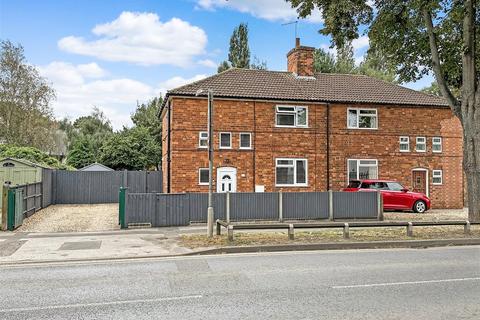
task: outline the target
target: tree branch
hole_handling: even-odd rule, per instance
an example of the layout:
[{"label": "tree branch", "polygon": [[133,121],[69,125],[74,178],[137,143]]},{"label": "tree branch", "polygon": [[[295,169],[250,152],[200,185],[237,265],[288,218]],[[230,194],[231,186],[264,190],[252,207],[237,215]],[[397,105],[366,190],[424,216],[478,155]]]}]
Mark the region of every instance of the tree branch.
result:
[{"label": "tree branch", "polygon": [[426,26],[432,57],[432,68],[434,72],[439,88],[443,97],[445,97],[448,103],[456,116],[462,121],[462,117],[460,101],[455,98],[448,87],[441,67],[438,49],[436,37],[434,30],[432,19],[430,12],[427,8],[423,8],[423,15]]}]

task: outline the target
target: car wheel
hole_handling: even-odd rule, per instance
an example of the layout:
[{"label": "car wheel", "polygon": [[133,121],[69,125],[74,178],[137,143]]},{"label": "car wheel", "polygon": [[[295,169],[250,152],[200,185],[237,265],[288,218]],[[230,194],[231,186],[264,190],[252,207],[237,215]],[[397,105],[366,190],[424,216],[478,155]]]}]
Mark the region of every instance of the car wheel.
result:
[{"label": "car wheel", "polygon": [[426,207],[426,203],[424,201],[420,200],[416,201],[413,207],[413,211],[416,213],[423,213],[425,212],[427,208]]}]

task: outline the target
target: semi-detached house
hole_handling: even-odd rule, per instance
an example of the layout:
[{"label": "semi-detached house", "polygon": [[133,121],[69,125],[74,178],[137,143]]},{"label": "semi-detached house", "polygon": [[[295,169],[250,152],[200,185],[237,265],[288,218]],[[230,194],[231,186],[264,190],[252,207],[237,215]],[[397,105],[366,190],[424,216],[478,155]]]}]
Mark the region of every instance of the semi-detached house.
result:
[{"label": "semi-detached house", "polygon": [[339,190],[347,185],[349,179],[377,178],[398,180],[408,188],[426,193],[432,200],[433,208],[463,208],[462,133],[461,126],[444,99],[363,75],[313,73],[313,47],[301,46],[298,39],[296,45],[287,55],[288,71],[278,71],[231,69],[196,82],[168,91],[162,107],[163,142],[162,151],[164,183],[164,192],[172,193],[191,192],[208,192],[207,113],[207,95],[196,97],[197,91],[211,89],[214,93],[213,133],[214,143],[214,180],[216,192],[230,192],[316,191]]}]

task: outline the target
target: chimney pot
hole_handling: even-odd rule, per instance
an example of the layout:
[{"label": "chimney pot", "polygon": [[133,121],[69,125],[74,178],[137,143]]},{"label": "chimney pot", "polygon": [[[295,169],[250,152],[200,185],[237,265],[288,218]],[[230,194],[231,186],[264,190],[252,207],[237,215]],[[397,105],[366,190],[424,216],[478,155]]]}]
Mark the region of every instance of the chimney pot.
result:
[{"label": "chimney pot", "polygon": [[300,38],[298,37],[297,36],[295,46],[296,48],[300,47]]}]

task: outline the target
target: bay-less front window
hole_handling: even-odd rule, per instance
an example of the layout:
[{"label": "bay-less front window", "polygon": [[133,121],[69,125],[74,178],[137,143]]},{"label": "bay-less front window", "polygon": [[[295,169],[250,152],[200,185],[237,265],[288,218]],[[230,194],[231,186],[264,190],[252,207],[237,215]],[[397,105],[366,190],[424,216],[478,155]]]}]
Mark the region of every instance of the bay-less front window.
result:
[{"label": "bay-less front window", "polygon": [[375,159],[348,159],[348,180],[365,179],[378,179],[378,161]]},{"label": "bay-less front window", "polygon": [[409,152],[410,150],[409,137],[407,136],[401,136],[400,139],[400,152]]},{"label": "bay-less front window", "polygon": [[377,109],[371,109],[349,108],[348,111],[347,122],[348,128],[353,129],[378,129],[377,113]]},{"label": "bay-less front window", "polygon": [[295,159],[283,158],[281,159],[276,159],[276,186],[307,186],[307,159]]},{"label": "bay-less front window", "polygon": [[442,151],[442,138],[440,137],[433,137],[432,140],[432,152],[437,153],[441,153]]},{"label": "bay-less front window", "polygon": [[308,124],[308,112],[307,107],[299,106],[276,106],[276,126],[285,127],[306,127]]},{"label": "bay-less front window", "polygon": [[221,149],[231,149],[232,147],[232,137],[230,132],[221,132],[220,135],[220,141],[219,145]]}]

